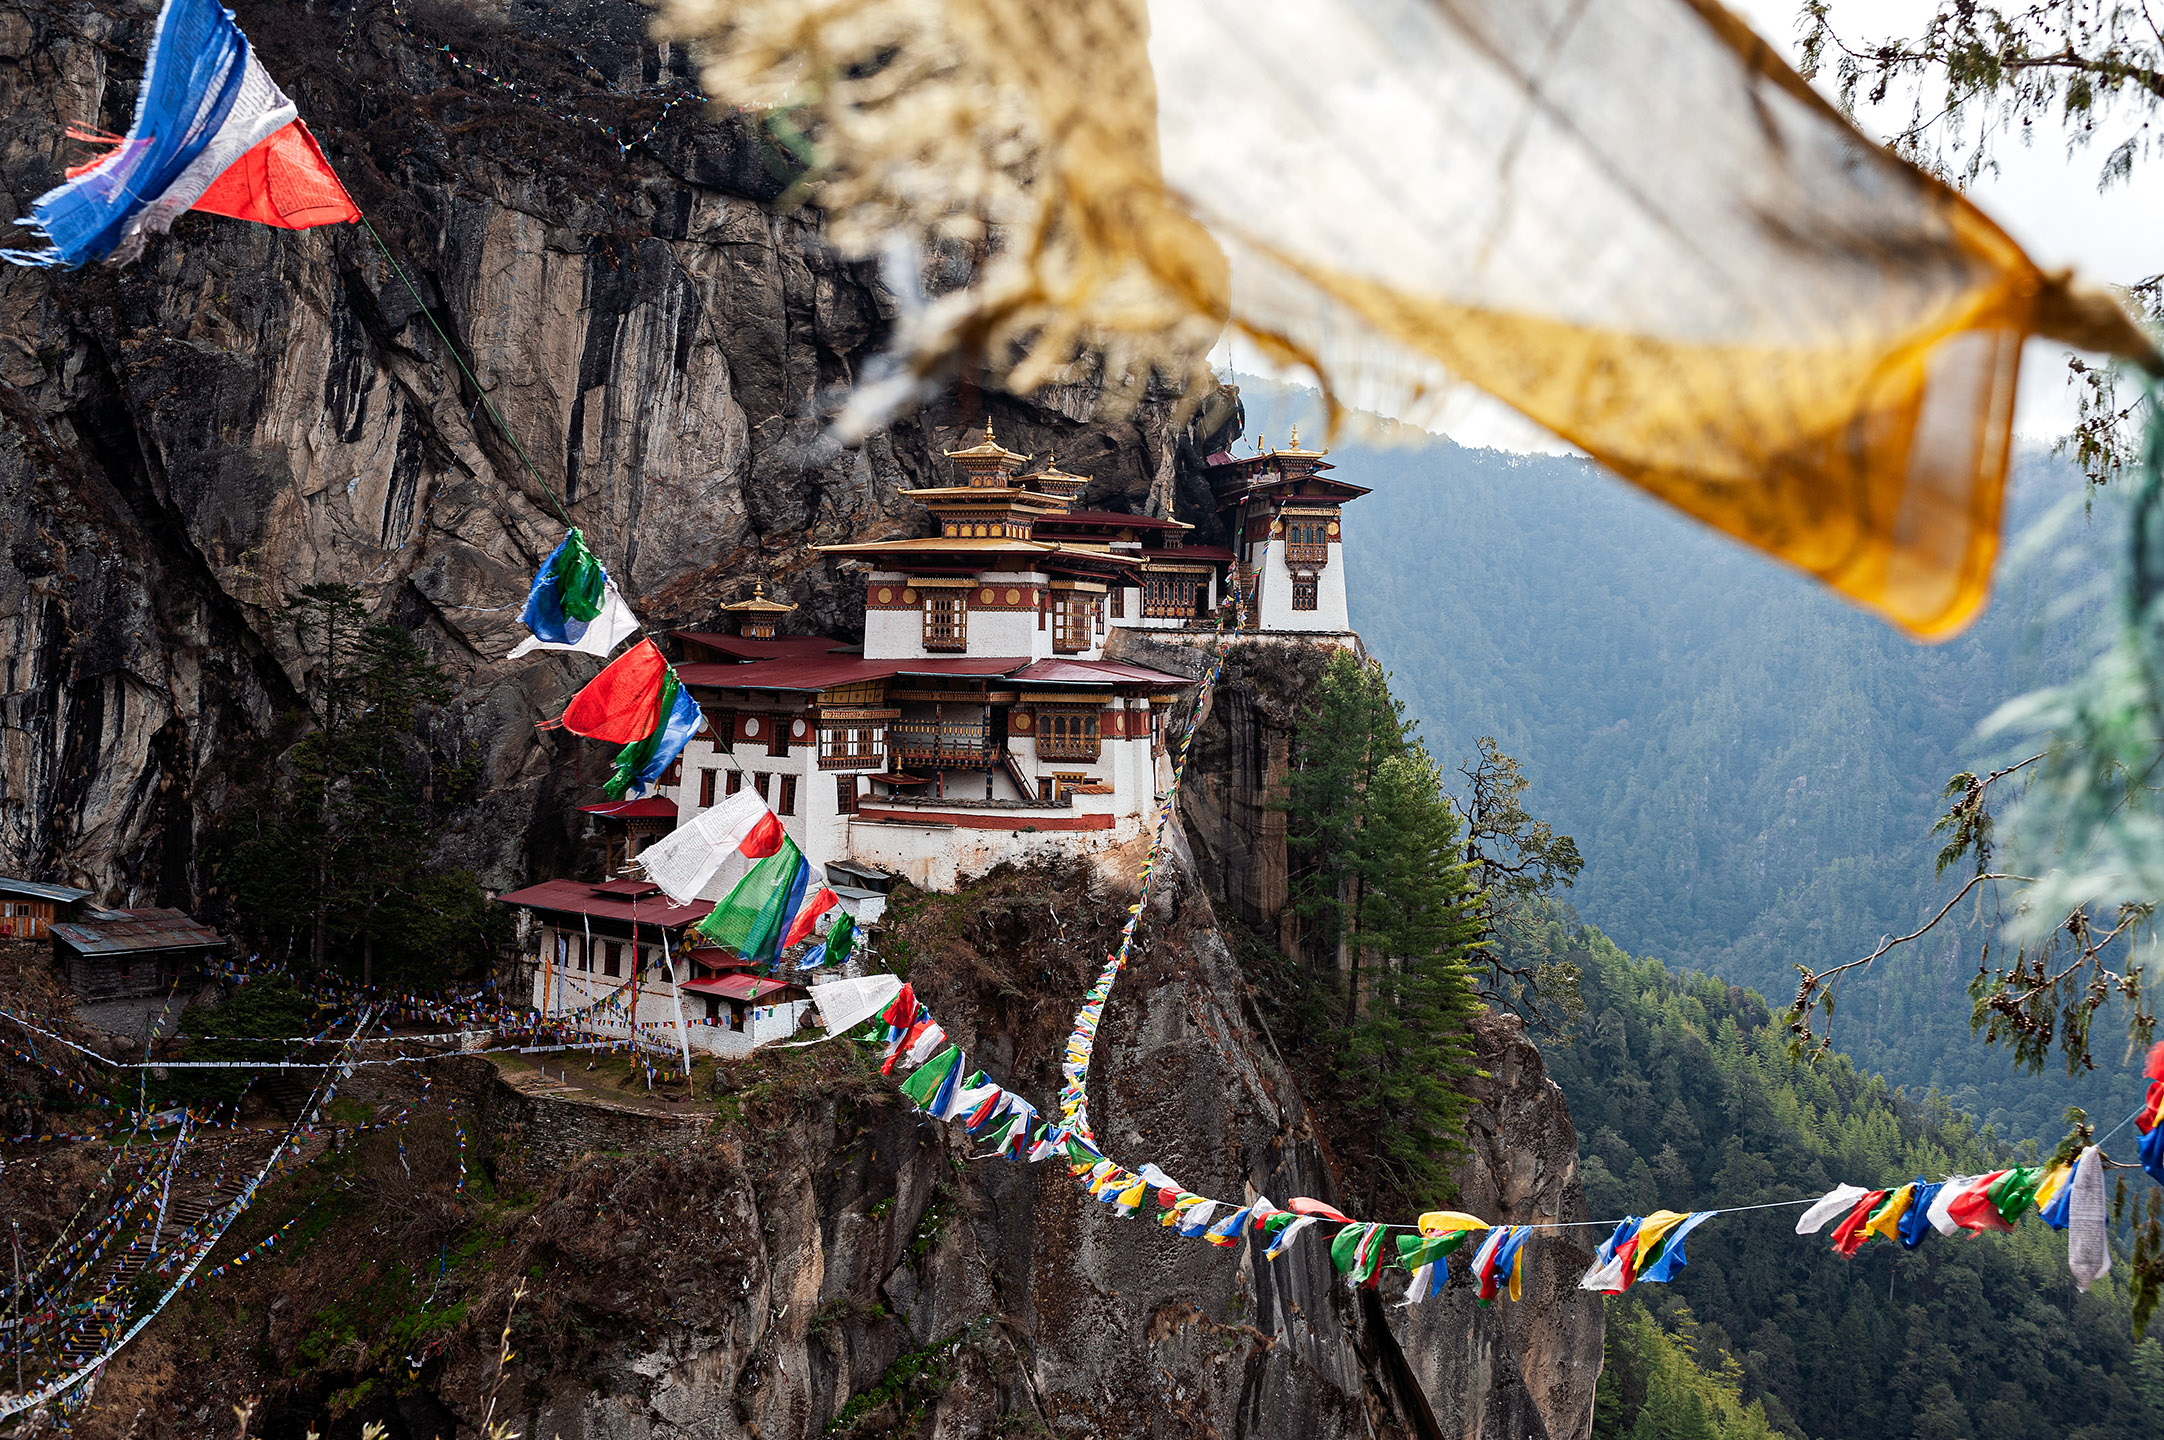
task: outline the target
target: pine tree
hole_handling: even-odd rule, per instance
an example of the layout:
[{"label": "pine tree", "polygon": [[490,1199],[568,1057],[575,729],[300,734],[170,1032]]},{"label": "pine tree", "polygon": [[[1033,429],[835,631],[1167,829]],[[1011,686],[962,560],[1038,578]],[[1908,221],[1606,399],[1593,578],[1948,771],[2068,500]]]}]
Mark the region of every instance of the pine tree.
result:
[{"label": "pine tree", "polygon": [[1377,766],[1364,811],[1361,926],[1351,937],[1356,973],[1369,975],[1368,993],[1353,1013],[1347,1032],[1345,1076],[1350,1108],[1366,1120],[1376,1140],[1368,1203],[1375,1205],[1386,1178],[1398,1193],[1424,1197],[1438,1194],[1448,1182],[1447,1162],[1462,1149],[1458,1122],[1472,1103],[1460,1087],[1477,1072],[1469,1029],[1480,1009],[1468,960],[1480,929],[1471,912],[1476,899],[1461,852],[1462,830],[1432,762],[1416,745]]},{"label": "pine tree", "polygon": [[368,622],[357,588],[334,582],[308,586],[286,605],[300,644],[317,659],[309,680],[309,728],[285,753],[274,803],[253,808],[220,836],[218,874],[233,896],[244,927],[265,939],[309,937],[308,954],[318,968],[339,960],[357,963],[364,985],[373,982],[381,959],[406,978],[429,977],[493,949],[505,923],[468,871],[437,872],[428,864],[452,801],[472,769],[438,741],[432,713],[453,695],[448,677],[407,630],[386,622]]}]

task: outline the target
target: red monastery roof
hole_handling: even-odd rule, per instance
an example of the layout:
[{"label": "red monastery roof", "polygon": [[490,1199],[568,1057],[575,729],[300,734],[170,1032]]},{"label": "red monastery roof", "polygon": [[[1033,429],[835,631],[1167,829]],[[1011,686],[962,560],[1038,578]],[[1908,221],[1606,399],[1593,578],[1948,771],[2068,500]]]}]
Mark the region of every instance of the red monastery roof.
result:
[{"label": "red monastery roof", "polygon": [[787,982],[748,974],[737,973],[714,978],[686,981],[678,987],[681,991],[705,995],[715,995],[738,1001],[762,1001],[771,1005],[795,997],[809,996],[807,988]]},{"label": "red monastery roof", "polygon": [[679,816],[675,801],[659,796],[648,796],[632,800],[605,803],[579,807],[583,812],[607,818],[636,819],[663,819],[674,820]]},{"label": "red monastery roof", "polygon": [[635,904],[630,898],[597,893],[593,883],[554,878],[498,897],[499,904],[630,922],[635,917],[640,924],[672,929],[701,919],[711,911],[715,902],[700,900],[684,906],[671,905],[664,897]]},{"label": "red monastery roof", "polygon": [[716,632],[677,630],[670,632],[672,637],[691,645],[744,661],[753,661],[851,651],[855,648],[840,640],[823,636],[782,636],[760,639]]}]

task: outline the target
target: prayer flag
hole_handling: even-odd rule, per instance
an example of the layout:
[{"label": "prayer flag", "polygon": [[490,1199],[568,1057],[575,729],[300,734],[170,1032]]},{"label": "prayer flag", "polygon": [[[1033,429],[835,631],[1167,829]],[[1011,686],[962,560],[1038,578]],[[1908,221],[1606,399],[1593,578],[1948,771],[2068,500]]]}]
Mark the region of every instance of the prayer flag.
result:
[{"label": "prayer flag", "polygon": [[2070,1196],[2068,1250],[2069,1267],[2079,1289],[2085,1292],[2100,1278],[2109,1273],[2110,1266],[2103,1158],[2101,1151],[2094,1145],[2084,1148],[2067,1191]]},{"label": "prayer flag", "polygon": [[1188,1238],[1201,1238],[1210,1228],[1210,1218],[1220,1203],[1213,1199],[1202,1198],[1191,1208],[1181,1213],[1177,1229],[1178,1234]]},{"label": "prayer flag", "polygon": [[625,745],[651,734],[657,725],[663,679],[671,667],[650,638],[619,656],[583,687],[567,706],[559,723],[576,734]]},{"label": "prayer flag", "polygon": [[1843,1183],[1814,1203],[1797,1221],[1794,1232],[1799,1235],[1815,1235],[1824,1225],[1838,1216],[1845,1216],[1866,1192],[1863,1187]]},{"label": "prayer flag", "polygon": [[1972,1180],[1947,1205],[1947,1215],[1957,1226],[1972,1230],[2009,1230],[2013,1228],[1998,1212],[1991,1193],[2012,1170],[2000,1170]]},{"label": "prayer flag", "polygon": [[1285,1254],[1301,1234],[1320,1221],[1321,1217],[1315,1216],[1288,1217],[1288,1222],[1278,1232],[1275,1238],[1265,1251],[1263,1256],[1267,1260],[1274,1260]]},{"label": "prayer flag", "polygon": [[1915,1183],[1912,1201],[1899,1222],[1899,1239],[1904,1248],[1915,1249],[1932,1230],[1929,1213],[1943,1187],[1937,1183],[1926,1183],[1919,1178]]},{"label": "prayer flag", "polygon": [[830,963],[840,964],[845,962],[853,951],[856,937],[855,920],[847,911],[843,910],[836,915],[826,937],[826,949]]},{"label": "prayer flag", "polygon": [[781,949],[786,950],[810,936],[817,918],[838,906],[840,900],[831,889],[821,886],[804,900],[781,943]]},{"label": "prayer flag", "polygon": [[678,905],[690,905],[731,854],[759,861],[781,849],[782,824],[757,790],[742,790],[696,814],[638,854],[638,867]]},{"label": "prayer flag", "polygon": [[801,900],[809,871],[796,845],[785,836],[776,852],[755,864],[721,902],[694,928],[697,934],[752,961],[771,960],[780,953],[780,942]]},{"label": "prayer flag", "polygon": [[1869,1237],[1864,1228],[1869,1219],[1887,1201],[1889,1192],[1882,1190],[1872,1190],[1861,1196],[1832,1234],[1834,1253],[1852,1257]]},{"label": "prayer flag", "polygon": [[1942,1183],[1936,1197],[1930,1202],[1927,1217],[1932,1227],[1942,1234],[1950,1236],[1958,1233],[1961,1228],[1950,1213],[1951,1204],[1980,1177],[1968,1176],[1956,1176]]},{"label": "prayer flag", "polygon": [[30,215],[15,222],[49,241],[44,251],[0,250],[0,258],[22,265],[75,267],[97,260],[125,262],[136,258],[150,234],[167,232],[178,215],[194,207],[291,229],[356,220],[360,215],[303,125],[292,102],[266,73],[230,13],[214,0],[169,0],[159,14],[129,133],[96,161],[71,169],[65,181],[33,202]]},{"label": "prayer flag", "polygon": [[628,795],[642,795],[664,774],[706,722],[703,713],[672,667],[665,674],[658,704],[660,723],[646,736],[625,746],[615,758],[612,775],[604,784],[604,793],[612,800],[622,800]]},{"label": "prayer flag", "polygon": [[581,532],[573,526],[536,571],[521,619],[532,634],[512,650],[507,658],[518,658],[536,649],[573,651],[605,659],[623,639],[639,630],[638,621],[626,605],[600,562],[585,546]]},{"label": "prayer flag", "polygon": [[957,1046],[949,1045],[904,1081],[900,1088],[920,1110],[928,1109],[939,1088],[960,1066],[961,1054]]},{"label": "prayer flag", "polygon": [[1652,1262],[1643,1265],[1637,1278],[1642,1282],[1669,1283],[1673,1281],[1675,1273],[1686,1266],[1687,1261],[1684,1249],[1684,1242],[1689,1233],[1717,1213],[1716,1211],[1692,1212],[1669,1232]]}]

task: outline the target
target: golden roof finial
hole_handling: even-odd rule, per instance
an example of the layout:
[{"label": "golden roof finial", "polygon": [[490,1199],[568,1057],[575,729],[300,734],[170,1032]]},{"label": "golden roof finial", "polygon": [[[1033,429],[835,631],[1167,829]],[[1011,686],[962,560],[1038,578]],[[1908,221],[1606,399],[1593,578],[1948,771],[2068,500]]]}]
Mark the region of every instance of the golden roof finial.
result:
[{"label": "golden roof finial", "polygon": [[1299,429],[1296,423],[1292,426],[1289,444],[1290,449],[1294,451],[1299,451]]},{"label": "golden roof finial", "polygon": [[984,438],[987,443],[995,443],[992,421],[988,415],[985,424]]}]

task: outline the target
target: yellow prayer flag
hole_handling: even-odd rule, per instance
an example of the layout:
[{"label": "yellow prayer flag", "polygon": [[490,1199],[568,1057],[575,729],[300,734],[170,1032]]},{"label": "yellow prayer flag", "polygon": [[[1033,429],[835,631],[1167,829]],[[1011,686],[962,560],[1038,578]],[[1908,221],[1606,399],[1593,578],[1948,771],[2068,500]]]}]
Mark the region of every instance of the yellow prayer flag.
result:
[{"label": "yellow prayer flag", "polygon": [[1436,1211],[1422,1214],[1419,1218],[1418,1225],[1421,1235],[1429,1237],[1441,1236],[1461,1231],[1490,1229],[1488,1222],[1464,1212],[1448,1211]]},{"label": "yellow prayer flag", "polygon": [[1866,138],[1715,0],[1074,0],[1055,5],[959,0],[668,0],[664,28],[705,43],[709,92],[736,104],[799,106],[820,158],[807,186],[847,254],[973,254],[968,279],[896,326],[907,382],[859,394],[844,428],[871,428],[959,361],[982,367],[1013,391],[1102,375],[1113,408],[1164,371],[1208,387],[1207,351],[1227,329],[1269,363],[1313,371],[1334,409],[1342,396],[1416,420],[1463,382],[1490,393],[1685,513],[1803,570],[1921,637],[1951,635],[1983,605],[1996,551],[2020,346],[2031,335],[2164,364],[2118,303],[2041,269],[1971,201]]}]

